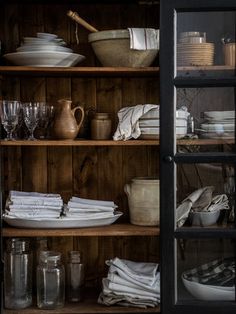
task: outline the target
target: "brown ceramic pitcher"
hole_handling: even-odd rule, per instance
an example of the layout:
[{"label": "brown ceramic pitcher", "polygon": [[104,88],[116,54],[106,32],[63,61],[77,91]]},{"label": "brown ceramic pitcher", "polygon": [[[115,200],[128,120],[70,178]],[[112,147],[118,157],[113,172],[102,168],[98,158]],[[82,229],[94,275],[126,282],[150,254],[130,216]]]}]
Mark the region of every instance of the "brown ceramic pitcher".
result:
[{"label": "brown ceramic pitcher", "polygon": [[[52,133],[54,138],[59,139],[75,139],[78,134],[79,131],[81,126],[84,119],[84,111],[82,107],[78,106],[72,109],[71,108],[72,101],[67,99],[61,99],[59,100],[58,101],[58,105],[56,108],[55,116],[53,126]],[[81,112],[81,115],[79,121],[75,118],[75,113],[78,108]]]}]

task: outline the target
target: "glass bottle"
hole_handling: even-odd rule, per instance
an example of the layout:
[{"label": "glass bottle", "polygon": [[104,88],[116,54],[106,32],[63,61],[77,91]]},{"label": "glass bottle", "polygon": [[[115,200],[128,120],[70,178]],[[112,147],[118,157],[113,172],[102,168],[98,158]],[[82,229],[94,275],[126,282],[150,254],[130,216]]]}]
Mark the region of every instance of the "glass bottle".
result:
[{"label": "glass bottle", "polygon": [[20,309],[28,307],[32,304],[32,253],[30,239],[18,238],[7,239],[6,250],[4,254],[4,294],[5,308],[12,309]]},{"label": "glass bottle", "polygon": [[111,120],[108,113],[95,113],[93,119],[92,117],[91,126],[91,139],[98,140],[103,140],[110,139],[111,137]]},{"label": "glass bottle", "polygon": [[69,302],[77,302],[81,300],[81,297],[82,287],[84,284],[84,265],[81,261],[81,256],[79,251],[70,251],[68,252],[67,273],[66,271],[67,277],[67,290],[66,288],[67,293],[67,297]]},{"label": "glass bottle", "polygon": [[61,261],[61,253],[52,251],[41,251],[40,256],[40,262],[37,268],[37,306],[42,309],[53,309],[60,308],[64,306],[65,298],[65,271],[64,266]]}]

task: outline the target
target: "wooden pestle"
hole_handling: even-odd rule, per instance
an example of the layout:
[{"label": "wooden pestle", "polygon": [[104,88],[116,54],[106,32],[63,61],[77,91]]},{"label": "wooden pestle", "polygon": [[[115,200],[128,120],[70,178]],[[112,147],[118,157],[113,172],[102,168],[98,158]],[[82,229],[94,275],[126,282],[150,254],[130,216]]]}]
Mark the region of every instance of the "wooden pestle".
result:
[{"label": "wooden pestle", "polygon": [[70,10],[67,13],[67,14],[71,19],[80,24],[90,31],[93,32],[98,32],[98,30],[84,20],[79,16],[77,12],[74,12]]}]

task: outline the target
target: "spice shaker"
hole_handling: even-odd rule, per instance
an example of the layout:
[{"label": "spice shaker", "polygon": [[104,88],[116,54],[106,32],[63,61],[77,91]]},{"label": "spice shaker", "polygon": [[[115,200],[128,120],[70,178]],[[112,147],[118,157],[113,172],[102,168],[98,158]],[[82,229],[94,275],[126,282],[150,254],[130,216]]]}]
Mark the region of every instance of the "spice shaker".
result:
[{"label": "spice shaker", "polygon": [[67,297],[68,301],[73,302],[77,302],[81,300],[82,288],[84,284],[84,265],[81,261],[81,256],[79,251],[69,251],[68,254],[67,270],[66,274],[67,278],[67,285],[66,289],[67,293]]},{"label": "spice shaker", "polygon": [[111,120],[108,113],[95,113],[91,121],[91,139],[98,140],[103,140],[110,139],[111,135]]},{"label": "spice shaker", "polygon": [[64,306],[65,298],[65,271],[64,266],[61,261],[61,253],[53,251],[41,251],[40,256],[40,262],[37,268],[37,306],[42,309],[55,309],[60,308]]},{"label": "spice shaker", "polygon": [[20,309],[28,307],[32,304],[32,253],[30,239],[18,238],[7,239],[6,250],[4,254],[4,294],[5,308],[12,309]]}]

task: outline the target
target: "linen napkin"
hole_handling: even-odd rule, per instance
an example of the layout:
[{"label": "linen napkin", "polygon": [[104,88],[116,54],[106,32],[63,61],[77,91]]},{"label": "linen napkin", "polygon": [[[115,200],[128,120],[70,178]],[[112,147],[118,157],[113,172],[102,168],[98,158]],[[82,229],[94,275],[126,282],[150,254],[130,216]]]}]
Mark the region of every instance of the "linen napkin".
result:
[{"label": "linen napkin", "polygon": [[141,135],[141,131],[139,125],[139,121],[140,117],[149,111],[155,108],[159,110],[159,105],[153,104],[140,104],[135,106],[129,107],[125,107],[119,110],[118,115],[119,122],[118,123],[117,129],[114,134],[113,136],[113,140],[128,140],[132,138],[137,138]]}]

